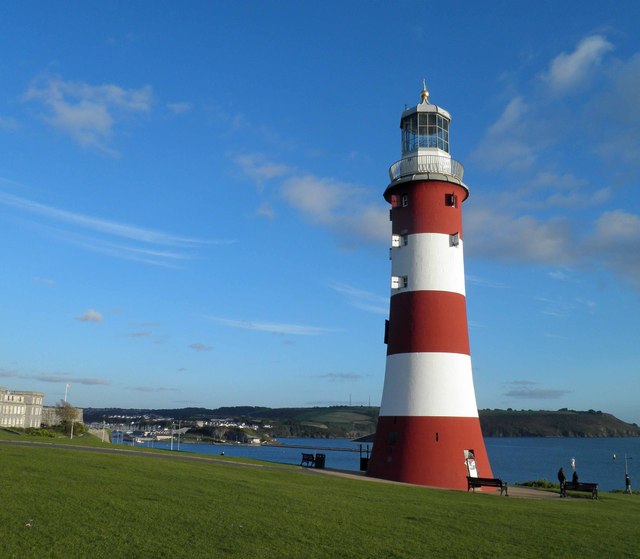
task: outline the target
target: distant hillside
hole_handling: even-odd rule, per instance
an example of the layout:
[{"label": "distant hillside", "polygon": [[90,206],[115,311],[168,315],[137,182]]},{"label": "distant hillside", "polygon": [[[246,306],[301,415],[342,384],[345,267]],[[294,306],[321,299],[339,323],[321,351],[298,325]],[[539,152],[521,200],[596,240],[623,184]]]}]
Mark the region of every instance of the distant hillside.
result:
[{"label": "distant hillside", "polygon": [[620,437],[640,436],[640,427],[635,424],[626,423],[609,414],[594,410],[580,411],[563,409],[556,411],[545,411],[481,410],[479,415],[484,436],[491,437]]},{"label": "distant hillside", "polygon": [[[190,421],[217,419],[229,419],[258,425],[258,430],[274,437],[356,438],[375,432],[378,413],[378,407],[356,406],[342,406],[299,408],[273,408],[249,406],[210,408],[155,409],[84,408],[85,423],[100,422],[104,419],[110,422],[163,423],[168,424],[175,421],[182,421],[184,425]],[[557,411],[531,410],[480,410],[479,415],[484,437],[640,437],[640,426],[626,423],[609,414],[594,410],[582,411],[563,409]]]}]

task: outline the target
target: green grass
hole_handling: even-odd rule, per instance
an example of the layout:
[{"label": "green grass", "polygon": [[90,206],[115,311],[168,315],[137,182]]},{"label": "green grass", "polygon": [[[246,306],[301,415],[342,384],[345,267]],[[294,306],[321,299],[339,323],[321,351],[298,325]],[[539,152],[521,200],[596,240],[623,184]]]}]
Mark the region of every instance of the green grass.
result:
[{"label": "green grass", "polygon": [[5,558],[215,558],[326,558],[519,557],[638,557],[637,530],[640,502],[636,496],[604,494],[600,501],[577,499],[528,500],[336,478],[297,468],[252,467],[209,461],[200,463],[118,454],[106,455],[71,449],[22,447],[0,444],[0,462],[2,469],[0,557]]}]

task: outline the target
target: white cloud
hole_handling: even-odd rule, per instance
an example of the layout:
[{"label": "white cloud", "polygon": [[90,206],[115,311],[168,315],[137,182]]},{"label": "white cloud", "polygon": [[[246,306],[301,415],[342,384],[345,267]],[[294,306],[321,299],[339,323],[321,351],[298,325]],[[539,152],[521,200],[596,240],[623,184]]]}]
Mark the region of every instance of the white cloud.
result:
[{"label": "white cloud", "polygon": [[281,189],[281,194],[285,201],[311,222],[327,227],[340,236],[345,244],[352,246],[359,240],[382,242],[387,241],[390,233],[388,209],[381,204],[374,205],[366,201],[369,194],[365,189],[328,178],[321,178],[309,175],[291,177],[284,182]]},{"label": "white cloud", "polygon": [[109,153],[114,153],[109,146],[116,117],[125,114],[142,113],[150,111],[152,99],[152,90],[149,85],[138,89],[126,89],[113,84],[93,85],[81,82],[65,81],[59,77],[36,81],[24,94],[25,99],[31,101],[40,101],[49,110],[45,120],[54,127],[68,134],[81,145],[95,147]]},{"label": "white cloud", "polygon": [[278,323],[260,322],[220,318],[218,317],[208,317],[212,320],[222,325],[242,329],[280,334],[312,336],[328,333],[335,331],[327,328],[305,325]]},{"label": "white cloud", "polygon": [[[388,217],[388,208],[381,203],[370,203],[371,191],[355,185],[330,178],[300,173],[286,165],[274,163],[261,154],[246,154],[233,157],[234,161],[246,175],[254,179],[261,193],[264,189],[265,180],[282,179],[278,190],[282,199],[308,221],[331,231],[339,237],[343,245],[352,246],[362,241],[384,242],[388,240],[390,229]],[[276,214],[271,203],[263,201],[256,214],[273,219]]]},{"label": "white cloud", "polygon": [[566,264],[574,262],[578,256],[568,220],[561,218],[553,218],[545,221],[529,215],[520,216],[506,214],[497,208],[476,206],[467,214],[465,222],[465,252],[474,257],[488,257],[502,261],[533,262],[552,264]]},{"label": "white cloud", "polygon": [[543,76],[552,91],[558,93],[566,92],[583,84],[595,71],[600,64],[605,54],[614,49],[613,45],[600,35],[593,35],[583,39],[571,53],[561,53],[552,60],[548,72]]},{"label": "white cloud", "polygon": [[83,322],[102,322],[103,318],[101,313],[92,309],[88,309],[83,315],[75,317],[76,320]]},{"label": "white cloud", "polygon": [[489,169],[525,170],[531,167],[537,157],[531,137],[535,137],[530,128],[527,120],[529,108],[521,96],[516,96],[507,105],[496,122],[490,126],[473,154],[473,159]]},{"label": "white cloud", "polygon": [[602,213],[596,222],[595,229],[591,236],[586,240],[586,247],[589,257],[627,279],[633,287],[640,290],[640,216],[619,210]]}]

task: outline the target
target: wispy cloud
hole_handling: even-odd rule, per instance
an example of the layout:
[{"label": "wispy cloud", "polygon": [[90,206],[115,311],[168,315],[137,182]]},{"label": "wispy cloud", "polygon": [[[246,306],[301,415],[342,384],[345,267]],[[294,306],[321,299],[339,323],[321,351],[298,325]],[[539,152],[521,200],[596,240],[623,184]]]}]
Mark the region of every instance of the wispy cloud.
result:
[{"label": "wispy cloud", "polygon": [[20,372],[8,369],[0,368],[0,377],[9,378],[17,378],[27,380],[36,380],[42,382],[58,384],[59,383],[67,383],[87,385],[110,385],[112,381],[93,377],[86,377],[78,376],[74,373],[52,373],[36,372],[30,373]]},{"label": "wispy cloud", "polygon": [[125,334],[125,337],[134,338],[142,338],[151,336],[152,333],[148,331],[142,331],[140,332],[132,332]]},{"label": "wispy cloud", "polygon": [[42,382],[55,383],[69,383],[87,385],[110,385],[111,383],[109,380],[91,377],[78,377],[71,374],[34,374],[28,378],[31,378]]},{"label": "wispy cloud", "polygon": [[203,352],[210,351],[214,348],[213,347],[202,343],[193,343],[189,345],[189,349],[190,348],[197,352]]},{"label": "wispy cloud", "polygon": [[144,113],[150,111],[152,100],[152,89],[149,85],[138,89],[128,89],[112,84],[93,85],[83,82],[66,81],[59,77],[53,77],[36,80],[25,92],[24,99],[28,101],[40,101],[47,110],[46,120],[51,126],[68,134],[81,145],[94,147],[111,154],[117,153],[109,146],[116,118],[129,114]]},{"label": "wispy cloud", "polygon": [[55,221],[66,223],[109,235],[135,241],[181,247],[202,244],[209,242],[191,238],[178,236],[155,230],[142,228],[135,226],[72,212],[46,205],[6,193],[0,192],[0,203],[18,208],[29,212],[47,217]]},{"label": "wispy cloud", "polygon": [[92,251],[124,259],[133,260],[149,264],[170,267],[179,262],[193,258],[192,251],[207,245],[232,243],[234,241],[206,240],[172,234],[154,229],[150,229],[73,212],[47,205],[0,191],[0,205],[14,208],[45,219],[43,228],[51,234],[67,242]]},{"label": "wispy cloud", "polygon": [[287,175],[290,171],[289,167],[283,164],[274,163],[262,154],[256,153],[252,154],[234,155],[233,160],[245,174],[254,179],[261,185],[263,181]]},{"label": "wispy cloud", "polygon": [[389,309],[389,303],[388,296],[382,296],[339,282],[333,282],[328,284],[329,288],[347,297],[350,305],[361,310],[372,313],[382,315],[388,315]]},{"label": "wispy cloud", "polygon": [[305,325],[296,324],[278,323],[262,322],[221,318],[217,317],[206,317],[222,325],[234,328],[273,333],[280,334],[308,336],[314,336],[334,332],[335,330],[327,328]]},{"label": "wispy cloud", "polygon": [[101,313],[92,309],[88,309],[84,314],[79,316],[75,317],[76,320],[83,322],[95,322],[95,323],[103,321],[103,317]]},{"label": "wispy cloud", "polygon": [[354,373],[329,373],[320,375],[316,377],[328,380],[332,382],[359,381],[358,380],[364,379],[363,375]]},{"label": "wispy cloud", "polygon": [[11,117],[4,117],[0,115],[0,130],[4,129],[7,130],[13,130],[18,128],[18,124],[17,120]]},{"label": "wispy cloud", "polygon": [[538,384],[530,381],[514,381],[506,385],[508,389],[503,395],[509,398],[522,399],[549,400],[558,399],[572,392],[570,390],[542,388],[536,386]]},{"label": "wispy cloud", "polygon": [[178,390],[174,388],[161,387],[143,386],[127,386],[126,389],[133,391],[147,393],[173,392],[178,392]]},{"label": "wispy cloud", "polygon": [[177,114],[183,114],[192,110],[193,106],[190,102],[175,102],[173,103],[167,103],[167,107],[172,113]]},{"label": "wispy cloud", "polygon": [[485,287],[499,289],[503,289],[510,288],[509,285],[502,282],[491,281],[476,276],[470,275],[465,275],[465,281],[469,284],[476,285],[481,287]]}]

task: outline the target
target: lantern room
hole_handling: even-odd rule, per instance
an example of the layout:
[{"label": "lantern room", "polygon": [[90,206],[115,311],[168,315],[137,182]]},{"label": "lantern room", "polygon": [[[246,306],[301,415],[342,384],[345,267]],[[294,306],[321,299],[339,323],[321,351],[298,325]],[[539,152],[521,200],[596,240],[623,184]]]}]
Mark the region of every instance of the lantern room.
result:
[{"label": "lantern room", "polygon": [[405,110],[401,118],[402,140],[402,157],[422,153],[435,153],[439,152],[450,153],[449,146],[449,127],[451,118],[449,113],[441,108],[428,102],[429,93],[423,81],[423,89],[421,93],[422,102],[415,107]]}]

